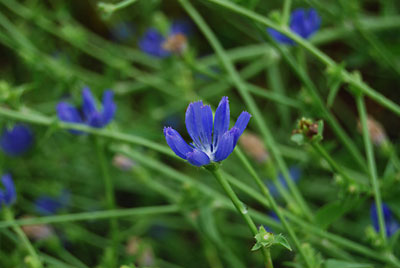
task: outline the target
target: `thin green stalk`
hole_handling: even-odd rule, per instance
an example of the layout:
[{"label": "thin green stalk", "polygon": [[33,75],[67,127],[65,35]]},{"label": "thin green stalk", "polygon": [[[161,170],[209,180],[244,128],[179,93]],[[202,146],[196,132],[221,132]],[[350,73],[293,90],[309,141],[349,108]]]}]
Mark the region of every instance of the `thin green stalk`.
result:
[{"label": "thin green stalk", "polygon": [[127,134],[107,129],[95,129],[83,124],[75,124],[58,121],[57,119],[44,116],[33,111],[25,111],[23,112],[11,110],[0,106],[0,115],[4,116],[11,119],[47,126],[49,127],[54,125],[58,128],[66,130],[69,129],[78,130],[99,136],[133,144],[144,146],[152,149],[175,158],[178,158],[170,149],[169,147],[165,146],[159,144],[144,138],[131,134]]},{"label": "thin green stalk", "polygon": [[[273,64],[267,68],[267,75],[269,83],[269,85],[273,91],[282,96],[286,95],[285,93],[285,89],[282,81],[281,74],[279,68],[279,62],[275,62],[277,63]],[[281,121],[283,125],[282,129],[288,129],[290,122],[290,111],[287,106],[279,105],[281,104],[277,103],[277,108],[279,116],[280,114]]]},{"label": "thin green stalk", "polygon": [[[115,201],[115,197],[113,181],[110,175],[103,144],[100,137],[95,137],[96,149],[99,162],[101,172],[104,180],[105,194],[107,206],[108,210],[112,210],[116,208]],[[112,244],[111,242],[112,248],[112,253],[110,257],[110,266],[115,266],[118,262],[118,223],[117,218],[110,218],[110,233]]]},{"label": "thin green stalk", "polygon": [[241,78],[230,59],[228,58],[224,49],[207,24],[197,11],[187,0],[179,0],[179,1],[188,14],[189,14],[208,40],[220,59],[223,66],[227,71],[233,82],[236,86],[241,96],[249,110],[252,114],[260,130],[268,148],[269,148],[279,167],[295,199],[301,208],[305,216],[311,221],[313,217],[311,211],[304,200],[296,186],[291,179],[285,162],[276,146],[274,139],[263,118],[263,117],[254,100],[248,91],[246,85]]},{"label": "thin green stalk", "polygon": [[289,21],[290,10],[291,8],[292,0],[284,0],[282,14],[281,25],[286,26],[288,25]]},{"label": "thin green stalk", "polygon": [[[243,15],[247,17],[268,27],[270,27],[280,32],[288,37],[307,50],[328,67],[337,68],[337,65],[334,60],[333,60],[309,42],[298,35],[292,32],[287,28],[281,26],[273,22],[267,18],[256,13],[250,10],[246,9],[231,2],[224,0],[207,0],[224,7],[232,11]],[[370,87],[364,82],[357,77],[353,75],[345,70],[342,70],[340,74],[341,78],[346,82],[352,85],[358,89],[364,94],[368,96],[400,117],[400,106],[376,91]]]},{"label": "thin green stalk", "polygon": [[22,230],[19,225],[15,224],[15,221],[14,216],[11,210],[11,209],[6,206],[2,206],[3,211],[6,222],[7,223],[11,226],[14,231],[18,236],[22,243],[24,245],[32,259],[32,266],[35,268],[42,268],[43,266],[41,261],[33,246]]},{"label": "thin green stalk", "polygon": [[133,4],[139,0],[125,0],[115,4],[105,3],[101,2],[98,4],[99,8],[103,9],[104,11],[108,13],[112,13],[118,10],[126,7],[132,4]]},{"label": "thin green stalk", "polygon": [[[211,168],[207,168],[213,175],[217,180],[224,190],[232,202],[239,213],[245,221],[252,232],[254,236],[258,234],[257,228],[250,216],[247,208],[239,199],[236,194],[231,187],[226,179],[222,176],[220,170],[219,172],[218,166],[214,166]],[[265,263],[267,268],[273,268],[273,265],[269,248],[263,248],[263,254],[265,259]]]},{"label": "thin green stalk", "polygon": [[101,211],[86,212],[80,213],[68,214],[53,216],[49,216],[33,218],[16,220],[9,220],[0,222],[0,228],[5,228],[13,226],[35,225],[42,224],[61,223],[75,221],[95,220],[115,218],[126,217],[130,217],[152,215],[166,214],[175,213],[179,213],[179,207],[175,205],[166,205],[162,206],[155,206],[143,207],[128,209],[120,209]]},{"label": "thin green stalk", "polygon": [[293,241],[297,249],[307,265],[307,266],[311,268],[312,266],[306,254],[301,246],[300,242],[291,226],[284,216],[281,210],[278,206],[275,200],[266,186],[262,181],[243,153],[237,148],[236,152],[239,158],[243,164],[249,172],[256,183],[260,189],[263,195],[267,200],[272,209],[277,215],[285,229]]},{"label": "thin green stalk", "polygon": [[356,101],[358,110],[360,117],[360,121],[362,126],[362,130],[365,148],[368,164],[369,173],[374,194],[377,213],[379,226],[379,232],[383,242],[386,246],[386,227],[382,207],[382,203],[377,172],[376,167],[374,156],[373,147],[370,137],[367,120],[367,115],[364,100],[362,95],[356,95]]},{"label": "thin green stalk", "polygon": [[331,166],[332,170],[337,172],[341,175],[342,175],[345,180],[350,182],[354,182],[354,179],[349,176],[341,167],[340,165],[336,163],[336,162],[329,154],[321,144],[317,142],[312,142],[311,144],[314,150],[322,156],[328,163]]}]

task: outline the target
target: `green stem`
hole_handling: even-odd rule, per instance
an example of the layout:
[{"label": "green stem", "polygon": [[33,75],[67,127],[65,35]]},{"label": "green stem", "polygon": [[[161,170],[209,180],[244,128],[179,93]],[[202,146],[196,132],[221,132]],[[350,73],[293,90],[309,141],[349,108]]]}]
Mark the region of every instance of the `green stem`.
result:
[{"label": "green stem", "polygon": [[349,182],[354,182],[354,179],[353,179],[348,175],[344,171],[339,164],[337,164],[333,158],[332,158],[321,144],[317,142],[312,142],[311,144],[314,150],[322,156],[328,163],[331,166],[332,170],[337,172],[341,175],[342,175],[345,180]]},{"label": "green stem", "polygon": [[305,216],[311,221],[313,217],[311,211],[304,200],[296,186],[290,177],[287,166],[276,145],[273,137],[264,120],[261,112],[258,108],[254,100],[248,91],[247,86],[241,78],[230,59],[228,58],[224,49],[214,34],[204,20],[193,6],[186,0],[179,0],[180,3],[206,37],[220,59],[223,66],[228,73],[232,81],[235,85],[249,110],[252,114],[261,132],[265,142],[271,153],[274,156],[287,184],[295,199],[301,208]]},{"label": "green stem", "polygon": [[235,150],[239,158],[249,172],[264,196],[267,200],[269,204],[272,209],[277,215],[281,222],[283,226],[293,241],[297,249],[300,253],[308,267],[312,268],[312,266],[306,254],[301,246],[300,242],[291,226],[284,216],[281,210],[278,206],[275,200],[266,186],[262,181],[250,163],[241,151],[237,149]]},{"label": "green stem", "polygon": [[[111,177],[109,171],[103,144],[100,137],[96,137],[95,140],[97,153],[101,172],[104,180],[105,194],[107,206],[108,209],[111,210],[115,209],[116,205],[115,204],[114,185]],[[110,231],[112,243],[112,253],[110,261],[110,266],[114,267],[118,262],[118,253],[117,255],[118,249],[118,222],[116,218],[110,218]]]},{"label": "green stem", "polygon": [[32,258],[32,266],[35,268],[42,268],[43,266],[38,255],[35,250],[33,246],[22,230],[19,225],[15,224],[15,221],[14,216],[12,212],[7,206],[3,206],[2,208],[4,211],[4,217],[7,223],[12,227],[14,231],[18,236],[21,241],[29,253]]},{"label": "green stem", "polygon": [[282,16],[281,25],[286,26],[288,25],[289,21],[290,7],[291,9],[292,0],[284,0],[283,7]]},{"label": "green stem", "polygon": [[118,10],[126,7],[132,4],[133,4],[139,0],[125,0],[118,3],[114,4],[105,3],[101,2],[98,4],[99,8],[102,8],[105,12],[110,13],[112,13]]},{"label": "green stem", "polygon": [[[255,237],[258,233],[257,227],[249,215],[247,207],[240,201],[236,194],[231,187],[228,182],[221,174],[217,165],[212,167],[207,169],[212,173],[224,190],[234,205],[236,209],[245,221]],[[269,248],[263,248],[263,254],[265,259],[266,267],[269,268],[273,268],[270,252]]]},{"label": "green stem", "polygon": [[15,226],[34,225],[43,224],[60,223],[76,221],[95,220],[115,218],[126,217],[132,217],[152,215],[157,215],[175,213],[179,212],[179,207],[175,205],[165,205],[163,206],[155,206],[143,207],[128,209],[119,209],[102,211],[82,212],[84,213],[67,214],[55,216],[49,216],[26,219],[22,219],[13,221],[6,221],[0,222],[0,228],[5,228]]},{"label": "green stem", "polygon": [[367,120],[367,115],[364,100],[362,95],[356,95],[356,101],[362,127],[362,130],[365,148],[368,164],[369,173],[374,194],[379,226],[379,229],[382,240],[386,246],[386,227],[383,214],[382,205],[381,195],[374,156],[373,147],[370,137]]},{"label": "green stem", "polygon": [[[267,68],[267,75],[271,89],[278,94],[282,96],[285,96],[285,89],[282,81],[281,74],[279,68],[279,62],[275,62],[277,63],[273,64]],[[287,106],[281,105],[277,102],[277,109],[283,124],[283,129],[287,129],[289,128],[290,120],[290,111]]]}]

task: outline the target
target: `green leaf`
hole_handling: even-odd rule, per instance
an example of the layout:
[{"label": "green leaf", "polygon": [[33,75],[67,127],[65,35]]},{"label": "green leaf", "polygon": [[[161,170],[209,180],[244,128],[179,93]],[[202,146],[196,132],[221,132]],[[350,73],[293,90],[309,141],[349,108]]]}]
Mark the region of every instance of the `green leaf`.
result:
[{"label": "green leaf", "polygon": [[282,234],[278,234],[280,235],[275,236],[275,241],[273,242],[281,245],[291,251],[292,251],[292,249],[287,240]]},{"label": "green leaf", "polygon": [[295,142],[298,145],[303,145],[304,143],[304,135],[300,133],[295,133],[297,134],[293,134],[291,137],[291,141]]},{"label": "green leaf", "polygon": [[358,203],[356,199],[352,198],[348,198],[347,200],[341,200],[335,201],[324,206],[318,210],[315,216],[315,221],[317,225],[324,229],[328,228],[333,222],[337,220],[341,217]]}]

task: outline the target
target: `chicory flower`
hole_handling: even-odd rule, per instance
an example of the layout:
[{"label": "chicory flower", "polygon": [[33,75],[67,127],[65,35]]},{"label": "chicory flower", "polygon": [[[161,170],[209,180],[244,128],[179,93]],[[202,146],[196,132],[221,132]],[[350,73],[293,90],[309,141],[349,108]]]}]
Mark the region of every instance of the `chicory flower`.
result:
[{"label": "chicory flower", "polygon": [[33,143],[33,134],[31,130],[27,126],[20,124],[16,124],[10,129],[5,128],[0,138],[0,144],[1,148],[7,155],[12,156],[17,156],[22,154],[26,152],[30,148]]},{"label": "chicory flower", "polygon": [[169,32],[167,36],[165,36],[156,29],[155,28],[151,28],[147,30],[142,38],[139,42],[139,48],[144,52],[148,54],[156,57],[163,58],[168,56],[172,53],[176,53],[180,54],[186,49],[187,43],[187,36],[190,31],[190,27],[188,23],[181,21],[177,21],[172,23]]},{"label": "chicory flower", "polygon": [[227,158],[232,152],[239,138],[245,129],[250,119],[251,115],[247,112],[242,112],[236,122],[234,127],[229,130],[230,113],[228,97],[223,97],[215,113],[214,120],[212,111],[210,105],[203,105],[203,101],[194,102],[189,105],[186,111],[186,117],[185,122],[188,133],[194,142],[188,145],[177,131],[170,127],[164,127],[164,133],[167,143],[176,155],[186,160],[193,165],[198,166],[208,165],[212,162],[219,162]]},{"label": "chicory flower", "polygon": [[[82,114],[78,109],[66,102],[62,102],[58,103],[57,108],[57,114],[60,120],[71,123],[79,123],[86,124],[92,127],[97,128],[101,128],[107,125],[113,118],[115,113],[116,107],[115,103],[113,101],[113,92],[110,90],[106,90],[103,95],[102,104],[102,109],[98,109],[96,102],[89,88],[84,88],[82,94],[83,101],[82,108]],[[77,134],[82,132],[71,130],[71,132]]]},{"label": "chicory flower", "polygon": [[0,189],[0,207],[4,205],[7,206],[9,206],[13,204],[16,200],[16,191],[14,183],[10,174],[6,174],[2,176],[1,181],[4,187],[4,189]]},{"label": "chicory flower", "polygon": [[[291,13],[289,26],[292,32],[293,32],[305,39],[309,38],[313,34],[319,29],[321,23],[321,19],[315,9],[308,9],[308,10],[300,8],[295,10]],[[278,42],[284,44],[288,44],[293,45],[296,43],[291,39],[272,28],[267,28],[267,32]]]},{"label": "chicory flower", "polygon": [[[386,236],[389,237],[396,233],[400,228],[400,223],[394,218],[390,209],[386,204],[382,204],[383,215],[386,228]],[[377,214],[377,210],[374,202],[371,206],[370,211],[371,219],[374,229],[378,232],[380,231],[378,218]]]}]

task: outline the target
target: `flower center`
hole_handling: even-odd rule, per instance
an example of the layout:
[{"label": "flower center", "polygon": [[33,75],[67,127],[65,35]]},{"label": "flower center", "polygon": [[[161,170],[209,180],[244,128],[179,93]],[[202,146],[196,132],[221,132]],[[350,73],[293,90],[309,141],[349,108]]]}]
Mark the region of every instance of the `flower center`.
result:
[{"label": "flower center", "polygon": [[187,45],[187,39],[185,35],[181,33],[177,33],[177,34],[170,35],[162,44],[162,48],[167,51],[175,53],[181,53],[186,49]]}]

